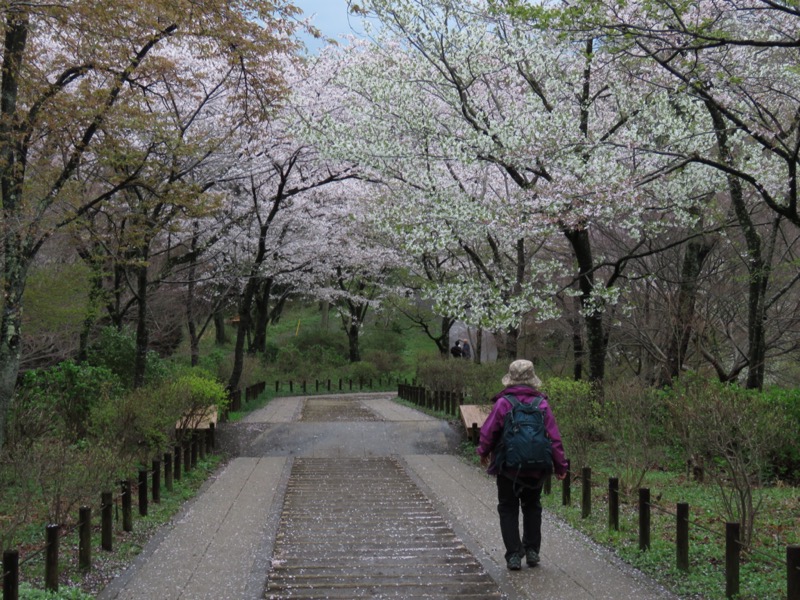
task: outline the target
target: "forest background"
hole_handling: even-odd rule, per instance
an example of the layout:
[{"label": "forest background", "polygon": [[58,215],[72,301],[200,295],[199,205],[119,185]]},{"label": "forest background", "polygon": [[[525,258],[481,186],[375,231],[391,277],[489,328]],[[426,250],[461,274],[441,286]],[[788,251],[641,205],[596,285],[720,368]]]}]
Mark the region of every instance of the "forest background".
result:
[{"label": "forest background", "polygon": [[[24,465],[75,465],[60,472],[76,481],[100,472],[91,465],[109,464],[112,478],[172,442],[174,417],[205,403],[224,404],[229,393],[259,378],[400,375],[484,401],[497,380],[480,364],[490,335],[501,362],[528,357],[553,384],[554,402],[562,402],[575,460],[590,461],[595,443],[627,440],[621,424],[628,415],[642,417],[625,445],[642,451],[625,466],[630,490],[658,463],[648,451],[671,446],[674,464],[692,459],[720,483],[741,482],[720,494],[729,516],[742,521],[749,544],[760,505],[752,491],[798,482],[798,453],[798,195],[800,9],[792,2],[529,2],[509,0],[371,0],[349,4],[353,17],[363,18],[364,35],[305,54],[297,36],[319,34],[289,2],[153,2],[130,5],[3,3],[2,98],[0,102],[0,192],[2,196],[2,318],[0,322],[0,438],[5,482],[18,481]],[[288,306],[316,307],[320,324],[305,346],[277,333]],[[9,501],[36,492],[54,523],[79,499],[25,479],[30,489],[4,485]],[[452,340],[470,336],[476,364],[446,360]],[[3,519],[5,545],[29,519],[25,511]],[[409,327],[428,342],[424,351],[399,353]],[[729,433],[730,439],[708,439],[707,430]],[[301,317],[295,341],[309,339]],[[378,322],[381,335],[365,335]]]}]

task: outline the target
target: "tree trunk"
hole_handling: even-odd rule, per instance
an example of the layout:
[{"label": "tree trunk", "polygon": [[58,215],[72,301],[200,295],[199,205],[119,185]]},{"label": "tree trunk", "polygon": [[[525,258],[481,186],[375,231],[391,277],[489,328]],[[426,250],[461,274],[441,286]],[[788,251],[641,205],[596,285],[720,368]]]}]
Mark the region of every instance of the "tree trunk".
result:
[{"label": "tree trunk", "polygon": [[218,309],[214,311],[213,317],[215,329],[215,345],[221,346],[228,343],[225,321],[225,317],[222,311]]},{"label": "tree trunk", "polygon": [[360,362],[361,360],[359,338],[360,323],[353,321],[347,329],[347,333],[349,349],[349,359],[351,363]]},{"label": "tree trunk", "polygon": [[326,332],[329,328],[329,322],[330,302],[326,301],[322,301],[320,304],[321,320],[321,329]]},{"label": "tree trunk", "polygon": [[[250,328],[252,303],[257,283],[255,278],[251,276],[246,285],[241,295],[239,305],[239,322],[237,328],[236,339],[234,349],[234,359],[232,371],[228,384],[228,390],[233,391],[239,388],[240,381],[243,367],[246,337]],[[256,264],[260,264],[257,260]]]},{"label": "tree trunk", "polygon": [[190,360],[193,367],[199,365],[199,338],[194,309],[195,299],[197,252],[197,247],[199,226],[196,220],[193,225],[193,234],[191,242],[190,263],[189,261],[186,304],[186,312],[187,324],[190,341]]},{"label": "tree trunk", "polygon": [[266,350],[266,345],[267,329],[270,315],[269,310],[269,304],[271,296],[272,282],[271,278],[260,282],[254,300],[253,338],[249,350],[250,353],[264,353]]},{"label": "tree trunk", "polygon": [[580,299],[574,296],[573,300],[575,315],[568,318],[572,331],[573,367],[573,377],[575,381],[580,381],[583,377],[583,370],[585,357],[586,353],[584,345],[584,339],[580,317]]},{"label": "tree trunk", "polygon": [[137,388],[144,385],[146,374],[148,346],[149,346],[149,333],[147,321],[147,302],[148,270],[147,263],[149,256],[148,250],[144,249],[142,253],[142,266],[137,267],[137,285],[138,307],[137,314],[136,347],[134,366],[134,372],[133,387]]},{"label": "tree trunk", "polygon": [[103,287],[102,264],[98,261],[89,258],[88,265],[91,269],[90,284],[87,309],[79,339],[79,346],[77,359],[79,363],[87,360],[91,334],[101,310],[101,301],[103,297]]},{"label": "tree trunk", "polygon": [[603,325],[603,315],[601,307],[594,306],[595,299],[593,293],[595,285],[593,271],[594,267],[590,241],[588,231],[584,229],[566,229],[564,233],[571,245],[579,268],[579,284],[581,309],[585,313],[584,322],[585,326],[589,368],[589,381],[601,388],[604,380],[604,376],[607,341]]},{"label": "tree trunk", "polygon": [[7,234],[5,246],[5,259],[3,263],[4,277],[4,298],[2,319],[0,319],[0,450],[4,444],[6,420],[11,406],[19,370],[21,353],[22,298],[25,284],[28,262],[23,256],[17,235]]},{"label": "tree trunk", "polygon": [[[750,389],[762,389],[764,381],[766,344],[766,292],[771,273],[771,265],[763,256],[762,240],[748,211],[742,187],[742,183],[736,176],[728,175],[727,181],[733,208],[746,243],[748,257],[747,266],[749,274],[748,291],[748,373],[746,386]],[[712,103],[706,103],[714,125],[720,159],[726,164],[733,165],[734,161],[725,120],[717,108]]]},{"label": "tree trunk", "polygon": [[476,330],[475,360],[479,365],[482,361],[483,335],[483,329],[479,326]]},{"label": "tree trunk", "polygon": [[680,375],[687,352],[693,329],[696,302],[699,285],[699,278],[705,260],[715,245],[715,240],[708,235],[689,241],[684,257],[681,275],[679,293],[675,318],[668,349],[664,375],[660,383],[662,386],[668,385]]},{"label": "tree trunk", "polygon": [[440,322],[440,334],[434,340],[438,350],[441,355],[446,358],[449,356],[449,344],[450,332],[455,319],[448,317],[441,317]]},{"label": "tree trunk", "polygon": [[3,313],[0,319],[0,450],[5,442],[5,428],[8,413],[10,409],[20,365],[21,353],[22,300],[30,258],[26,257],[25,249],[17,223],[24,178],[24,161],[15,138],[19,135],[15,126],[21,67],[25,51],[29,24],[27,14],[21,11],[8,13],[5,31],[2,71],[2,88],[0,92],[0,138],[2,142],[0,149],[0,191],[2,195],[2,220],[4,255],[2,263],[4,297],[2,303]]}]

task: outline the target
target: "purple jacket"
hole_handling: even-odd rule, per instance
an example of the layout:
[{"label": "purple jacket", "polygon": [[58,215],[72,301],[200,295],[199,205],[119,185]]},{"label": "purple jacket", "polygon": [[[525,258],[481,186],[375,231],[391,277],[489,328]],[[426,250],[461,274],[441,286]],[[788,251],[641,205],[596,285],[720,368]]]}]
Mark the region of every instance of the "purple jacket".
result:
[{"label": "purple jacket", "polygon": [[[556,421],[545,394],[528,386],[522,385],[515,385],[505,389],[493,398],[494,405],[489,415],[480,430],[480,440],[476,452],[483,458],[491,455],[500,440],[506,415],[511,409],[511,402],[501,397],[506,394],[513,394],[521,403],[530,403],[537,397],[542,397],[540,407],[544,412],[544,422],[547,433],[552,442],[552,451],[554,471],[557,475],[567,473],[567,464],[560,434]],[[539,477],[543,475],[541,471],[520,472],[520,476]],[[492,457],[487,473],[496,475],[498,471],[494,464],[494,457]]]}]

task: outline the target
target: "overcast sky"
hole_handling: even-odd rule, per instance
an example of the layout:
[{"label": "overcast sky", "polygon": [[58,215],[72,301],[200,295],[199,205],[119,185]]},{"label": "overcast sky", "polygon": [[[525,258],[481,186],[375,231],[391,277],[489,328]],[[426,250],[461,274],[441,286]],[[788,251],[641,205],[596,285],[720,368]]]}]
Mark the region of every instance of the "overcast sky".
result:
[{"label": "overcast sky", "polygon": [[[313,23],[325,36],[339,40],[339,35],[353,33],[350,25],[360,31],[360,17],[349,15],[347,9],[347,0],[293,0],[293,4],[302,10],[306,16],[313,16]],[[323,43],[312,38],[305,41],[312,51],[318,48]]]}]

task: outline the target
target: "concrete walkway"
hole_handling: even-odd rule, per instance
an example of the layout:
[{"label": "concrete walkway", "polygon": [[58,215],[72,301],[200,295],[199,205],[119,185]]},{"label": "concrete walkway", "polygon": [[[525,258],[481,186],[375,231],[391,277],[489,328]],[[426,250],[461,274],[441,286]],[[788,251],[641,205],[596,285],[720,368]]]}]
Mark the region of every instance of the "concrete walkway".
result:
[{"label": "concrete walkway", "polygon": [[509,600],[656,599],[675,598],[648,579],[570,528],[545,513],[541,565],[512,573],[506,570],[496,508],[495,481],[454,453],[461,439],[459,433],[448,424],[393,402],[394,393],[275,399],[268,406],[249,415],[242,423],[221,425],[220,436],[234,457],[170,525],[154,537],[132,567],[100,593],[100,600],[122,599],[241,600],[264,598],[286,490],[295,458],[377,457],[390,455],[398,459],[410,478],[495,583],[501,595]]}]

